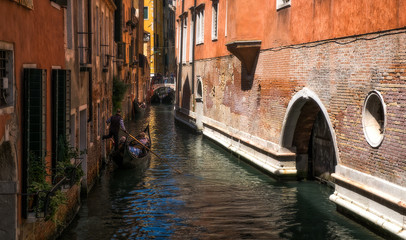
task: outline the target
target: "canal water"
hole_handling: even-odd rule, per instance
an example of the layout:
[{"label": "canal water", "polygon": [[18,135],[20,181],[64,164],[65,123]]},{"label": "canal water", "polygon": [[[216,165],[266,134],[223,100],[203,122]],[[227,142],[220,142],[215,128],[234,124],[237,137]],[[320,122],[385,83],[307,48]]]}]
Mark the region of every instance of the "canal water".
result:
[{"label": "canal water", "polygon": [[334,191],[327,186],[316,182],[307,181],[295,182],[285,182],[277,181],[229,153],[203,136],[194,134],[189,129],[174,123],[173,106],[167,105],[152,106],[145,118],[126,123],[128,129],[135,134],[149,123],[153,145],[152,149],[163,159],[152,156],[149,168],[141,173],[131,170],[105,170],[99,182],[83,201],[83,205],[77,217],[63,234],[60,239],[189,239],[382,239],[360,225],[336,212],[334,204],[327,199]]}]

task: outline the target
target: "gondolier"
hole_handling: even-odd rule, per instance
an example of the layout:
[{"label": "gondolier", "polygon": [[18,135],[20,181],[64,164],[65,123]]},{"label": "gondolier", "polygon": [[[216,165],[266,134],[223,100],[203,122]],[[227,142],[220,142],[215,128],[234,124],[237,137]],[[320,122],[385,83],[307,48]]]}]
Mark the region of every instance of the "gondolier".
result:
[{"label": "gondolier", "polygon": [[151,155],[150,154],[151,150],[150,149],[152,143],[150,139],[149,125],[136,137],[135,137],[128,133],[126,134],[132,139],[128,140],[127,138],[123,145],[122,145],[111,153],[110,156],[113,161],[119,168],[130,169],[137,169],[139,170],[144,169],[148,166]]},{"label": "gondolier", "polygon": [[102,137],[103,140],[106,139],[113,137],[115,148],[116,149],[118,148],[119,140],[119,133],[120,127],[124,132],[128,133],[124,125],[124,122],[121,116],[121,110],[119,109],[117,109],[116,114],[107,119],[106,123],[109,124],[110,124],[109,130],[109,134]]}]

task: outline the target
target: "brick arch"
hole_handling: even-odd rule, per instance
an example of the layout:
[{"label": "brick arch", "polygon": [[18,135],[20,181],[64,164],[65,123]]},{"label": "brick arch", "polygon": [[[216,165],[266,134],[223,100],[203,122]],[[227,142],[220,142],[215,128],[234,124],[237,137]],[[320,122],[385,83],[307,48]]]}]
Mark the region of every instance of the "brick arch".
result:
[{"label": "brick arch", "polygon": [[[299,158],[309,153],[309,145],[312,135],[313,126],[316,121],[316,118],[323,116],[327,126],[326,127],[329,131],[331,135],[331,141],[334,149],[335,161],[339,160],[338,150],[336,140],[335,132],[332,126],[327,110],[322,103],[316,94],[308,88],[304,88],[293,96],[289,104],[285,115],[280,142],[280,145],[285,148],[290,149],[297,153],[297,164],[300,164],[301,160]],[[300,166],[297,166],[299,171]]]}]

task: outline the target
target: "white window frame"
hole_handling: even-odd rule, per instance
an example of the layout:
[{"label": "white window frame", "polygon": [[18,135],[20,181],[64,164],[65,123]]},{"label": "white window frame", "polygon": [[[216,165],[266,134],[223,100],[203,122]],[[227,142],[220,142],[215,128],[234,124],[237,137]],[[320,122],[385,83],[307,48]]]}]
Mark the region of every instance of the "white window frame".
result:
[{"label": "white window frame", "polygon": [[291,6],[291,0],[276,0],[276,8],[277,10]]},{"label": "white window frame", "polygon": [[212,40],[214,41],[218,39],[218,22],[219,8],[219,4],[218,0],[213,0],[212,5]]},{"label": "white window frame", "polygon": [[197,9],[196,14],[197,19],[196,22],[196,45],[205,43],[204,42],[204,7],[201,7]]},{"label": "white window frame", "polygon": [[193,62],[193,37],[194,39],[193,32],[194,25],[193,18],[193,11],[190,18],[190,32],[189,36],[190,40],[189,47],[189,62]]},{"label": "white window frame", "polygon": [[184,17],[182,29],[183,31],[182,48],[182,63],[185,64],[186,62],[186,56],[187,44],[187,33],[188,27],[187,29],[188,18],[186,14]]},{"label": "white window frame", "polygon": [[227,37],[227,32],[228,22],[227,18],[228,20],[228,0],[226,0],[226,7],[225,22],[225,37]]}]

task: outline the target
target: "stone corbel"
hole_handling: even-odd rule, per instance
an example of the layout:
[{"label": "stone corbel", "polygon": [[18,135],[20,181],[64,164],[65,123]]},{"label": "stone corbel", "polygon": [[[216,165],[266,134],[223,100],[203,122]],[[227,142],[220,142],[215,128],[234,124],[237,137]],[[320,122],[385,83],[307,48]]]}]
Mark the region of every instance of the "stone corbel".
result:
[{"label": "stone corbel", "polygon": [[237,41],[231,42],[226,44],[227,49],[240,60],[242,64],[246,69],[248,74],[252,74],[255,69],[256,63],[259,53],[261,45],[261,41],[259,40],[250,40],[246,41]]}]

